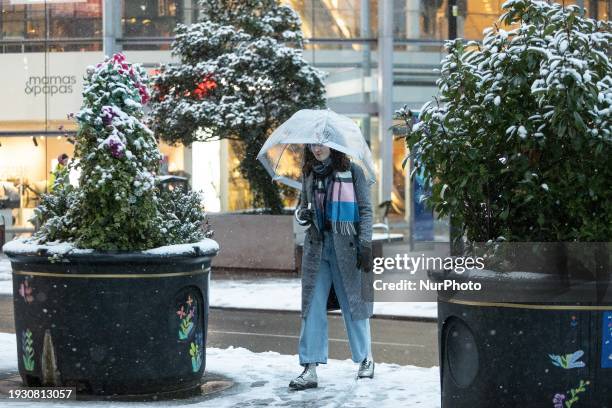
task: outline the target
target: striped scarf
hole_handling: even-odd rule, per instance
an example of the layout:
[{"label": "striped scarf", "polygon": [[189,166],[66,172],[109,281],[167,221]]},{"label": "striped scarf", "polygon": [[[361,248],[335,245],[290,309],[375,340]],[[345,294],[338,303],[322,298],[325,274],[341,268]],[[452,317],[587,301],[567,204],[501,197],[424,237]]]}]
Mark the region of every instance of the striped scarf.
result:
[{"label": "striped scarf", "polygon": [[324,178],[315,177],[314,182],[314,194],[316,223],[320,231],[324,230],[325,220],[329,220],[334,233],[339,233],[343,235],[356,235],[359,221],[359,214],[353,182],[352,174],[349,169],[348,171],[336,172]]}]

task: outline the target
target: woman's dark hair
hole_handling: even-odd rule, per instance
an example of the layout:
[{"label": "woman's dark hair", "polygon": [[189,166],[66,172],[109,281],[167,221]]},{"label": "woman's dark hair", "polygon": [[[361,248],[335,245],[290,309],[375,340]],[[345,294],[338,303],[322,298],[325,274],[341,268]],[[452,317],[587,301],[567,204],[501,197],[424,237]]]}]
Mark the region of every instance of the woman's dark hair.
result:
[{"label": "woman's dark hair", "polygon": [[[334,171],[345,171],[349,170],[350,166],[350,161],[349,157],[345,154],[341,152],[334,149],[330,148],[330,156],[332,160],[331,164]],[[302,169],[302,174],[305,176],[309,174],[312,170],[313,165],[317,162],[317,160],[314,155],[311,151],[307,144],[304,147],[304,159]]]}]

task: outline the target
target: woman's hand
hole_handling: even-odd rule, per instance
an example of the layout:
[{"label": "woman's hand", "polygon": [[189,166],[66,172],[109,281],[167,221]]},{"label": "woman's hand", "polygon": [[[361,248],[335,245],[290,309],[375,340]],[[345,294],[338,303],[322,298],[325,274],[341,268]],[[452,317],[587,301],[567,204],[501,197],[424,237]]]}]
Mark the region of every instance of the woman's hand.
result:
[{"label": "woman's hand", "polygon": [[371,246],[360,242],[359,249],[357,259],[357,268],[362,270],[367,273],[370,273],[372,270],[372,262],[373,262]]},{"label": "woman's hand", "polygon": [[304,208],[298,208],[296,211],[296,218],[298,222],[301,226],[305,226],[311,224],[312,224],[314,216],[314,212],[312,209]]}]

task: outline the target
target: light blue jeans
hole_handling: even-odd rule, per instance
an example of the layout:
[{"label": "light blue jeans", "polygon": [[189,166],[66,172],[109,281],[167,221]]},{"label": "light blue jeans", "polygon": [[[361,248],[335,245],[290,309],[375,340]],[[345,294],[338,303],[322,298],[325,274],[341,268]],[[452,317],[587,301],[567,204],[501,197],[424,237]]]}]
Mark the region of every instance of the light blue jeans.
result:
[{"label": "light blue jeans", "polygon": [[327,300],[332,283],[342,311],[349,342],[353,362],[360,362],[371,355],[371,340],[369,319],[352,320],[349,305],[338,266],[331,232],[325,231],[324,235],[321,262],[316,281],[309,310],[306,317],[302,321],[299,343],[299,361],[302,366],[308,363],[327,363],[328,353],[328,339]]}]

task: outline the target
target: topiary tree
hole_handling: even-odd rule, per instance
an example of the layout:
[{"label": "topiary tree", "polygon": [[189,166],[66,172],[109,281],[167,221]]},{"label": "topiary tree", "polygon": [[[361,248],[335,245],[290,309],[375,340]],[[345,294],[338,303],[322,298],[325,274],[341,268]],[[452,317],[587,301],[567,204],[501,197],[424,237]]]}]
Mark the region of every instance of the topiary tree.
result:
[{"label": "topiary tree", "polygon": [[266,207],[277,213],[283,208],[278,186],[270,182],[269,175],[256,159],[257,154],[270,133],[300,108],[324,107],[324,87],[322,74],[307,63],[302,56],[303,41],[299,17],[290,7],[279,5],[277,0],[205,0],[200,2],[200,20],[197,24],[177,26],[173,52],[180,60],[180,64],[163,67],[155,79],[151,105],[153,113],[152,128],[164,141],[189,145],[193,142],[225,138],[230,140],[241,161],[239,169],[253,190],[253,205]]},{"label": "topiary tree", "polygon": [[[612,160],[611,108],[612,104],[612,66],[609,58],[612,35],[612,23],[586,18],[578,7],[526,0],[510,0],[505,3],[501,23],[508,27],[509,32],[497,26],[486,30],[483,42],[447,41],[448,54],[442,62],[438,99],[423,105],[419,120],[407,135],[407,144],[433,190],[426,200],[442,216],[450,215],[468,241],[483,242],[491,240],[526,241],[608,241],[612,233]],[[408,112],[398,114],[409,122]]]},{"label": "topiary tree", "polygon": [[145,74],[140,66],[129,64],[123,54],[117,54],[88,69],[83,93],[84,103],[76,118],[80,127],[75,140],[75,157],[68,167],[80,170],[79,186],[70,186],[67,174],[56,180],[52,194],[44,196],[35,216],[42,227],[35,237],[41,242],[60,240],[74,243],[78,247],[99,250],[140,250],[166,245],[200,241],[205,235],[202,225],[205,217],[197,193],[176,192],[159,196],[155,181],[161,157],[155,137],[143,122],[143,106],[149,99]]}]

